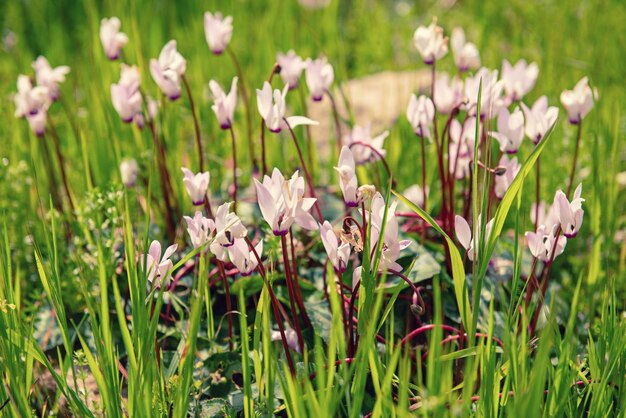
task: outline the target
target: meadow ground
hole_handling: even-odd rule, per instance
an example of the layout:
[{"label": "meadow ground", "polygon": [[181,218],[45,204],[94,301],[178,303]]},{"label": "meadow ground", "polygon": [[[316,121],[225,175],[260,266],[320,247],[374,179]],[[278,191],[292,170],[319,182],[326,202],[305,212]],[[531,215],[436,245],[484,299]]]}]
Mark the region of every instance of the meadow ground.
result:
[{"label": "meadow ground", "polygon": [[[0,1],[0,250],[0,410],[3,416],[187,416],[626,416],[626,142],[625,95],[626,3],[619,1],[403,1],[333,0],[314,10],[295,1],[29,1]],[[495,78],[475,68],[459,73],[452,49],[436,63],[437,74],[460,75],[464,83],[451,116],[436,99],[435,127],[429,108],[431,69],[413,38],[417,27],[429,25],[434,15],[447,37],[459,26],[479,50],[481,66],[501,70]],[[273,88],[282,90],[284,73],[274,74],[277,53],[292,49],[301,57],[326,57],[334,72],[333,84],[321,87],[323,105],[308,99],[316,76],[309,66],[287,98],[286,116],[315,114],[315,106],[327,106],[321,126],[290,127],[280,118],[259,115],[256,92],[270,76]],[[414,72],[420,104],[406,118],[405,107],[370,134],[363,131],[358,94],[344,95],[351,80],[383,72]],[[516,129],[500,125],[496,102],[511,112],[544,96],[560,113],[536,146],[527,136],[519,147],[508,145],[517,167],[501,151]],[[212,54],[205,38],[205,11],[233,16],[232,39],[223,54]],[[587,76],[592,107],[579,124],[571,124],[560,96]],[[108,59],[100,39],[101,19],[117,15],[128,38],[117,61]],[[219,96],[208,80],[215,80],[228,91],[234,76],[239,76],[237,105],[224,130],[211,107]],[[520,98],[510,96],[528,75],[514,75],[508,88],[502,62],[522,59],[539,67],[534,86]],[[53,85],[31,91],[29,83],[44,85],[32,65],[40,54],[53,66],[69,66],[56,99]],[[186,63],[184,71],[175,58],[161,67],[160,84],[149,63],[172,38]],[[183,182],[182,166],[198,172],[201,166],[210,173],[206,202],[200,179]],[[120,62],[137,66],[140,85],[120,81]],[[534,203],[554,201],[555,213],[535,222]],[[388,103],[409,92],[388,91],[380,95],[380,113],[389,114]],[[261,180],[275,167],[288,179],[297,168],[300,176],[295,182]],[[414,186],[422,186],[424,172],[429,190],[426,201]],[[582,182],[582,209],[572,194]],[[526,135],[532,117],[520,110]],[[565,236],[569,234],[563,254],[553,255]],[[388,129],[382,146],[371,139]],[[161,250],[173,244],[178,247],[162,259]],[[466,165],[458,177],[454,160]],[[334,115],[331,100],[344,111]],[[476,113],[485,115],[476,130]]]}]

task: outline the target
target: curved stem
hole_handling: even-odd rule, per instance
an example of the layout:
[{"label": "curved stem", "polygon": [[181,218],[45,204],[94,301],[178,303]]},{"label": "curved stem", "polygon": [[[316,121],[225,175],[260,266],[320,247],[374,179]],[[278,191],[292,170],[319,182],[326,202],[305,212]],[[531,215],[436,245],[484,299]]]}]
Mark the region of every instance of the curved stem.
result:
[{"label": "curved stem", "polygon": [[322,213],[319,206],[319,200],[316,195],[313,183],[308,169],[305,162],[299,145],[298,140],[293,129],[289,124],[286,118],[283,118],[284,123],[285,123],[289,130],[298,154],[299,159],[303,169],[309,188],[310,193],[312,197],[316,199],[314,204],[320,222],[323,222],[323,218]]},{"label": "curved stem", "polygon": [[396,181],[393,177],[391,171],[384,157],[376,148],[369,144],[364,142],[358,141],[354,141],[356,142],[352,142],[349,146],[350,150],[353,146],[358,145],[363,146],[369,148],[373,153],[377,155],[383,164],[385,168],[388,175],[388,177],[392,179],[392,184],[395,188]]},{"label": "curved stem", "polygon": [[289,301],[293,319],[294,327],[298,337],[298,341],[301,352],[304,353],[304,344],[295,305],[295,301],[296,297],[293,286],[291,272],[291,268],[288,255],[288,251],[287,246],[286,237],[284,234],[281,238],[282,251],[283,253],[284,268],[288,291],[289,297]]},{"label": "curved stem", "polygon": [[230,293],[229,287],[228,280],[224,267],[223,262],[218,260],[217,262],[223,282],[225,291],[226,299],[227,310],[228,330],[229,343],[229,347],[231,351],[233,350],[232,315],[232,309]]},{"label": "curved stem", "polygon": [[204,158],[199,123],[194,102],[192,96],[190,87],[186,77],[182,74],[182,80],[186,90],[191,110],[194,123],[195,136],[196,140],[197,149],[199,157],[199,171],[204,173]]},{"label": "curved stem", "polygon": [[229,131],[230,130],[232,142],[233,158],[233,174],[234,192],[233,190],[234,207],[233,209],[236,214],[237,210],[237,161],[236,144],[236,140],[234,130],[231,123]]},{"label": "curved stem", "polygon": [[246,127],[248,144],[250,156],[254,169],[258,168],[258,163],[254,151],[252,136],[252,131],[251,116],[250,105],[248,97],[246,85],[242,70],[238,60],[237,59],[235,54],[230,47],[226,47],[226,51],[234,65],[241,84],[240,94],[241,92],[241,98],[244,103],[246,122]]}]

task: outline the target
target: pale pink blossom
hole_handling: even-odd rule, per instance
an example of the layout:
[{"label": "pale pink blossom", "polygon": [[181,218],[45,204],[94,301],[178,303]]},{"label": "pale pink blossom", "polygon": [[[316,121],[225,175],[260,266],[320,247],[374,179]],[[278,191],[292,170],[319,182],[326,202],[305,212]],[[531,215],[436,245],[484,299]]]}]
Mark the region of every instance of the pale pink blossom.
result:
[{"label": "pale pink blossom", "polygon": [[497,131],[493,131],[489,132],[489,135],[497,140],[500,146],[500,151],[510,154],[516,153],[520,146],[524,137],[524,117],[522,112],[518,107],[512,112],[510,114],[507,108],[503,107],[498,114],[497,123]]},{"label": "pale pink blossom", "polygon": [[559,113],[559,108],[552,106],[548,107],[548,100],[546,96],[541,96],[532,106],[532,108],[528,108],[522,101],[521,105],[525,118],[525,134],[532,140],[534,144],[538,144],[541,140],[550,130],[555,123]]},{"label": "pale pink blossom", "polygon": [[[415,184],[404,190],[403,195],[405,198],[420,208],[424,208],[424,196],[428,197],[430,189],[427,185],[425,188],[425,193],[421,186],[417,184]],[[410,209],[401,201],[398,206],[403,211],[407,211]]]},{"label": "pale pink blossom", "polygon": [[533,62],[529,64],[523,59],[520,59],[515,65],[511,65],[508,60],[504,60],[502,64],[502,71],[501,76],[504,86],[504,90],[508,104],[521,100],[527,93],[531,91],[535,84],[537,79],[539,70],[537,64]]},{"label": "pale pink blossom", "polygon": [[127,187],[132,187],[135,185],[137,177],[138,177],[139,169],[138,165],[135,159],[126,159],[121,162],[120,167],[120,171],[122,183]]},{"label": "pale pink blossom", "polygon": [[217,118],[220,125],[221,129],[231,129],[237,102],[237,86],[238,78],[234,77],[231,84],[230,92],[226,94],[219,84],[215,80],[210,80],[209,84],[213,97],[214,103],[211,107]]},{"label": "pale pink blossom", "polygon": [[113,106],[124,122],[129,123],[140,117],[143,118],[142,113],[142,96],[140,92],[140,75],[137,66],[128,66],[121,63],[121,77],[119,82],[111,85],[111,96]]},{"label": "pale pink blossom", "polygon": [[306,117],[300,116],[292,116],[285,118],[286,106],[285,100],[288,90],[288,85],[285,85],[282,91],[276,89],[272,91],[272,87],[268,82],[264,82],[263,89],[257,89],[257,105],[259,113],[264,120],[269,130],[274,133],[277,133],[284,129],[293,128],[300,125],[316,125],[319,123]]},{"label": "pale pink blossom", "polygon": [[156,288],[160,288],[163,285],[168,285],[170,280],[173,267],[173,263],[170,259],[177,249],[177,244],[174,244],[168,247],[162,255],[161,252],[161,244],[155,240],[150,245],[148,254],[145,254],[139,257],[139,265],[141,270],[146,274],[148,281],[152,283]]},{"label": "pale pink blossom", "polygon": [[546,230],[551,230],[554,225],[560,224],[558,217],[558,211],[557,206],[553,204],[547,207],[545,201],[540,201],[538,209],[536,202],[531,205],[530,219],[533,224],[539,226],[544,225],[546,228]]},{"label": "pale pink blossom", "polygon": [[51,67],[47,59],[40,55],[32,64],[32,66],[35,71],[37,85],[47,87],[51,100],[54,101],[58,99],[60,92],[59,83],[65,82],[65,76],[70,72],[70,68],[64,65],[54,68]]},{"label": "pale pink blossom", "polygon": [[[450,125],[450,139],[451,137],[449,160],[449,171],[453,174],[455,178],[460,180],[469,176],[471,171],[474,155],[474,148],[476,133],[476,124],[477,118],[471,117],[465,121],[463,125],[457,120],[453,119]],[[479,128],[478,138],[481,138],[482,127],[482,123]]]},{"label": "pale pink blossom", "polygon": [[410,98],[407,110],[407,118],[417,136],[430,140],[431,136],[430,127],[432,124],[435,113],[435,109],[432,100],[426,96],[422,95],[418,97],[414,93]]},{"label": "pale pink blossom", "polygon": [[544,225],[540,225],[535,233],[531,231],[525,233],[526,240],[530,251],[533,256],[546,263],[551,261],[557,256],[563,253],[567,240],[565,236],[559,236],[558,241],[556,237],[557,226],[555,224],[550,230]]},{"label": "pale pink blossom", "polygon": [[17,82],[17,92],[14,96],[15,110],[15,116],[19,118],[23,118],[27,119],[31,129],[38,137],[44,135],[47,116],[47,110],[51,103],[51,100],[48,87],[42,86],[37,86],[33,87],[32,83],[29,77],[25,75],[19,75]]},{"label": "pale pink blossom", "polygon": [[434,102],[437,112],[444,114],[448,114],[453,111],[453,109],[460,107],[464,99],[464,94],[463,90],[464,86],[463,81],[458,77],[450,78],[447,73],[442,73],[436,77],[435,86]]},{"label": "pale pink blossom", "polygon": [[204,204],[205,201],[210,179],[210,175],[208,171],[195,174],[185,167],[180,167],[184,175],[183,182],[194,206],[198,206]]},{"label": "pale pink blossom", "polygon": [[472,77],[465,78],[464,92],[467,103],[465,107],[470,116],[475,116],[477,111],[477,104],[478,96],[482,80],[481,100],[480,119],[493,118],[505,104],[502,96],[503,86],[503,82],[498,79],[498,70],[489,70],[483,67]]},{"label": "pale pink blossom", "polygon": [[561,228],[564,234],[567,238],[572,238],[576,236],[582,224],[584,212],[582,208],[582,202],[586,201],[581,197],[582,187],[582,183],[575,188],[574,196],[571,202],[570,202],[565,194],[561,190],[557,191],[554,200],[554,204],[557,209],[557,213]]},{"label": "pale pink blossom", "polygon": [[113,17],[109,18],[103,18],[101,21],[99,33],[100,39],[107,58],[111,60],[116,60],[120,55],[122,48],[128,43],[128,38],[126,34],[120,31],[121,23],[118,17]]},{"label": "pale pink blossom", "polygon": [[597,90],[591,88],[588,83],[588,78],[584,76],[576,85],[573,90],[567,90],[562,92],[560,98],[562,104],[565,108],[568,115],[568,119],[571,124],[579,124],[584,117],[588,114],[593,107],[594,102],[597,98]]},{"label": "pale pink blossom", "polygon": [[228,247],[228,252],[230,260],[237,268],[242,276],[248,276],[252,274],[258,266],[257,254],[261,258],[263,247],[263,240],[260,240],[255,247],[256,255],[254,251],[250,251],[248,244],[244,238],[236,238],[232,246]]},{"label": "pale pink blossom", "polygon": [[350,148],[356,163],[360,165],[373,161],[379,160],[380,156],[385,156],[386,152],[383,148],[384,141],[389,134],[386,130],[379,135],[372,138],[371,131],[371,124],[369,123],[365,125],[354,125],[353,129],[350,132],[343,136],[343,143]]},{"label": "pale pink blossom", "polygon": [[447,54],[448,50],[448,38],[443,36],[443,29],[437,25],[437,19],[433,18],[432,22],[428,27],[422,26],[418,27],[414,34],[413,39],[414,45],[421,55],[425,64],[429,65],[433,64]]},{"label": "pale pink blossom", "polygon": [[[401,251],[409,246],[411,242],[410,240],[399,240],[399,234],[398,221],[396,215],[397,200],[388,206],[381,251],[381,260],[379,266],[379,272],[390,270],[395,271],[400,271],[403,269],[396,261],[399,257]],[[385,208],[386,204],[381,194],[377,192],[372,200],[370,214],[368,218],[371,223],[370,234],[370,247],[372,251],[376,248],[383,226]]]},{"label": "pale pink blossom", "polygon": [[223,17],[219,11],[214,14],[210,12],[205,12],[204,17],[204,28],[206,41],[213,54],[219,55],[227,48],[232,36],[233,28],[232,23],[234,19],[230,16]]},{"label": "pale pink blossom", "polygon": [[289,85],[289,90],[297,88],[302,73],[307,66],[306,62],[291,49],[287,54],[277,53],[276,62],[280,67],[280,75],[285,84]]},{"label": "pale pink blossom", "polygon": [[355,161],[351,150],[347,147],[343,145],[339,158],[338,165],[335,169],[339,175],[339,180],[340,188],[342,192],[345,204],[349,207],[357,207],[361,200],[360,194],[358,190],[358,181],[355,169]]},{"label": "pale pink blossom", "polygon": [[201,211],[196,211],[193,218],[188,216],[184,216],[187,226],[187,231],[194,248],[198,248],[210,242],[213,238],[216,229],[215,222],[211,219],[204,216]]},{"label": "pale pink blossom", "polygon": [[323,97],[324,93],[328,91],[334,80],[334,71],[332,65],[328,63],[326,58],[322,57],[314,60],[309,59],[306,63],[305,76],[306,82],[312,97],[313,101],[321,101]]},{"label": "pale pink blossom", "polygon": [[294,222],[304,228],[310,230],[317,229],[317,223],[313,217],[309,212],[317,199],[304,197],[305,193],[305,184],[304,179],[300,176],[297,170],[290,179],[286,180],[280,171],[275,167],[271,177],[265,175],[262,183],[254,178],[257,194],[257,199],[263,217],[270,226],[274,234],[278,236],[286,235]]},{"label": "pale pink blossom", "polygon": [[336,271],[342,273],[346,271],[347,265],[350,255],[351,248],[347,242],[341,242],[333,229],[332,225],[328,221],[324,221],[324,223],[319,226],[322,243],[331,262],[335,270]]},{"label": "pale pink blossom", "polygon": [[[494,221],[492,218],[485,226],[485,236],[484,240],[481,240],[481,230],[482,226],[481,215],[478,216],[478,226],[473,234],[468,223],[463,217],[456,215],[455,218],[455,234],[459,242],[465,250],[470,261],[472,261],[478,256],[478,247],[481,246],[486,245],[490,237]],[[474,237],[478,237],[482,243],[476,245]]]},{"label": "pale pink blossom", "polygon": [[470,42],[466,42],[465,34],[462,28],[458,27],[453,29],[450,42],[454,58],[455,64],[461,73],[470,69],[476,69],[480,67],[480,57],[479,52],[475,44]]},{"label": "pale pink blossom", "polygon": [[510,161],[507,155],[502,155],[499,161],[498,166],[507,169],[504,173],[500,175],[496,175],[495,178],[494,191],[497,198],[502,199],[504,195],[512,183],[519,172],[521,168],[521,164],[518,163],[517,157],[513,157]]},{"label": "pale pink blossom", "polygon": [[181,94],[181,81],[186,69],[186,61],[177,50],[177,44],[175,40],[171,40],[165,44],[157,59],[150,59],[150,71],[153,79],[163,92],[171,100],[175,100],[179,98]]},{"label": "pale pink blossom", "polygon": [[228,257],[228,248],[234,245],[236,239],[241,239],[247,236],[247,230],[237,215],[229,210],[233,202],[228,202],[219,206],[215,214],[215,237],[210,245],[210,250],[216,257],[219,261],[227,261]]}]

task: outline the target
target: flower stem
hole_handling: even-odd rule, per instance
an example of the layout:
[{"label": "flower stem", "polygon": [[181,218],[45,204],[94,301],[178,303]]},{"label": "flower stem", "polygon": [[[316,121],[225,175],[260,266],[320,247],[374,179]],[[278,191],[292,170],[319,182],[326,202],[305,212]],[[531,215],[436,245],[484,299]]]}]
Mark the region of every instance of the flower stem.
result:
[{"label": "flower stem", "polygon": [[396,181],[394,177],[393,179],[392,173],[388,164],[385,158],[384,157],[376,148],[369,144],[364,142],[358,141],[353,141],[349,146],[350,150],[353,146],[358,145],[363,146],[368,148],[375,154],[376,154],[383,164],[387,173],[388,177],[392,179],[392,187],[395,187],[396,183]]},{"label": "flower stem", "polygon": [[536,189],[535,198],[536,202],[535,213],[535,231],[538,229],[539,225],[539,215],[540,193],[540,176],[541,172],[540,167],[540,154],[537,158],[536,165]]},{"label": "flower stem", "polygon": [[188,97],[193,119],[194,125],[195,135],[199,161],[199,168],[200,172],[204,172],[204,158],[199,123],[194,102],[192,96],[190,87],[188,82],[185,76],[183,74],[182,80],[186,90]]},{"label": "flower stem", "polygon": [[223,281],[226,298],[228,328],[229,348],[232,352],[233,349],[232,316],[232,309],[230,292],[229,288],[228,279],[224,267],[223,262],[218,260],[217,263]]},{"label": "flower stem", "polygon": [[61,199],[59,195],[59,189],[56,177],[50,157],[50,151],[45,136],[40,138],[43,149],[41,154],[44,160],[44,166],[46,167],[50,192],[52,199],[53,204],[56,210],[63,213],[63,207]]},{"label": "flower stem", "polygon": [[235,54],[231,48],[227,46],[226,50],[234,65],[241,84],[241,98],[244,103],[246,122],[246,128],[249,152],[253,165],[254,170],[258,168],[258,163],[254,151],[252,136],[252,129],[250,105],[246,85],[241,66]]},{"label": "flower stem", "polygon": [[290,228],[290,234],[289,232],[290,240],[291,257],[292,265],[292,281],[295,285],[294,288],[301,315],[304,321],[305,327],[310,327],[311,325],[310,320],[307,314],[303,301],[302,293],[299,281],[295,253],[295,248],[293,234]]},{"label": "flower stem", "polygon": [[233,177],[234,189],[233,193],[234,205],[233,209],[236,214],[237,210],[237,163],[236,144],[236,140],[234,130],[231,123],[230,130],[232,142],[233,158]]},{"label": "flower stem", "polygon": [[581,138],[582,128],[582,119],[578,124],[578,129],[575,148],[573,162],[572,167],[569,178],[567,191],[566,195],[569,199],[573,183],[574,176],[576,169],[578,155]]},{"label": "flower stem", "polygon": [[[262,162],[262,175],[264,176],[268,173],[266,160],[265,141],[265,121],[261,116],[261,126],[260,131]],[[267,80],[270,85],[272,84],[272,81],[275,74],[280,71],[280,66],[276,63],[272,66],[272,70]]]},{"label": "flower stem", "polygon": [[64,158],[60,146],[60,141],[57,132],[53,123],[52,122],[52,118],[48,118],[48,120],[52,136],[54,148],[56,156],[58,162],[62,180],[65,191],[71,211],[74,212],[75,208],[73,200],[69,186],[69,182],[67,176]]},{"label": "flower stem", "polygon": [[326,93],[330,100],[332,108],[335,127],[336,139],[336,144],[338,152],[340,152],[342,143],[341,128],[338,110],[338,108],[333,96],[332,95],[329,90],[326,90]]},{"label": "flower stem", "polygon": [[291,308],[295,331],[296,331],[298,337],[298,341],[302,354],[304,351],[304,344],[295,305],[295,301],[296,297],[293,286],[291,272],[291,268],[288,255],[287,243],[285,234],[281,238],[282,251],[283,253],[284,268],[287,285],[289,296],[290,308]]},{"label": "flower stem", "polygon": [[286,118],[283,119],[289,130],[291,135],[298,154],[299,159],[303,169],[309,188],[309,192],[313,198],[317,199],[314,204],[320,222],[323,222],[323,217],[319,205],[319,201],[317,198],[311,177],[308,169],[305,162],[299,145],[298,140],[293,129],[289,124]]}]

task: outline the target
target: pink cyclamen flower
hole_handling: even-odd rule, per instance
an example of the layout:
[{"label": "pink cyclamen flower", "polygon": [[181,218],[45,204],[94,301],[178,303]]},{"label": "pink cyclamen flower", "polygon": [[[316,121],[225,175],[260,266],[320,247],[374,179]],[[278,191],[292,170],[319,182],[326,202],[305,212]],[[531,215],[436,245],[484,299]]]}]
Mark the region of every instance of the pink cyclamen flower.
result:
[{"label": "pink cyclamen flower", "polygon": [[565,108],[567,112],[569,122],[575,125],[579,124],[584,117],[588,114],[593,107],[594,102],[597,98],[597,89],[592,90],[588,83],[588,78],[584,76],[576,85],[573,90],[567,90],[562,92],[560,98],[562,104]]},{"label": "pink cyclamen flower", "polygon": [[522,99],[535,85],[539,71],[538,66],[535,62],[528,64],[523,58],[516,63],[513,67],[508,60],[504,60],[502,64],[502,69],[501,78],[503,82],[506,97],[509,104]]},{"label": "pink cyclamen flower", "polygon": [[128,66],[121,63],[121,77],[119,82],[111,85],[111,96],[113,106],[120,116],[123,121],[127,123],[131,122],[139,117],[143,118],[142,113],[142,97],[140,91],[140,75],[137,66]]},{"label": "pink cyclamen flower", "polygon": [[328,63],[326,58],[322,57],[314,60],[308,59],[306,63],[305,76],[306,82],[312,97],[313,101],[321,101],[325,92],[329,90],[334,80],[334,71],[332,65]]},{"label": "pink cyclamen flower", "polygon": [[222,129],[231,129],[237,102],[237,86],[238,78],[234,77],[231,84],[231,90],[227,95],[215,80],[210,80],[209,84],[213,97],[214,103],[211,107],[215,114]]},{"label": "pink cyclamen flower", "polygon": [[553,106],[548,107],[548,100],[546,96],[541,96],[532,106],[532,108],[528,108],[522,101],[521,105],[526,120],[525,127],[525,134],[531,139],[535,145],[539,143],[544,136],[545,136],[555,123],[558,117],[559,109]]},{"label": "pink cyclamen flower", "polygon": [[502,155],[498,165],[505,168],[506,170],[504,174],[495,176],[495,180],[494,189],[496,197],[502,199],[504,195],[512,183],[519,172],[521,168],[521,164],[518,163],[517,157],[513,157],[510,161],[506,155]]},{"label": "pink cyclamen flower", "polygon": [[[460,243],[467,252],[467,255],[470,261],[474,260],[478,253],[478,248],[473,237],[479,237],[479,242],[481,235],[481,227],[482,223],[480,214],[478,217],[478,226],[477,231],[473,234],[467,222],[463,217],[456,215],[455,218],[455,235]],[[479,246],[486,245],[490,237],[494,221],[492,218],[485,226],[485,238]]]},{"label": "pink cyclamen flower", "polygon": [[280,171],[275,167],[271,177],[265,175],[262,183],[254,178],[256,189],[258,203],[263,217],[270,226],[273,232],[277,236],[283,236],[287,234],[291,226],[294,222],[306,229],[311,230],[317,229],[317,223],[313,217],[309,212],[316,200],[315,198],[305,198],[305,182],[297,170],[292,176],[290,180],[286,180]]},{"label": "pink cyclamen flower", "polygon": [[434,16],[432,22],[428,27],[422,26],[418,27],[414,34],[413,39],[414,45],[421,55],[425,64],[429,65],[433,64],[447,54],[448,50],[448,38],[443,36],[443,29],[437,25],[437,20]]},{"label": "pink cyclamen flower", "polygon": [[480,67],[480,57],[478,49],[474,43],[466,42],[465,34],[462,28],[458,27],[453,29],[450,42],[454,58],[455,64],[461,73],[470,69],[476,69]]},{"label": "pink cyclamen flower", "polygon": [[65,77],[70,71],[70,67],[65,65],[54,68],[51,67],[46,57],[40,56],[33,62],[32,66],[36,74],[36,81],[38,85],[47,87],[51,100],[53,101],[58,100],[60,93],[59,83],[65,82]]},{"label": "pink cyclamen flower", "polygon": [[248,244],[245,239],[239,238],[234,240],[233,246],[228,247],[228,252],[230,260],[237,268],[242,276],[248,276],[253,273],[258,266],[258,261],[255,255],[261,256],[263,248],[263,240],[260,240],[254,248],[256,252],[250,251]]},{"label": "pink cyclamen flower", "polygon": [[259,113],[264,120],[269,130],[274,133],[278,133],[283,129],[293,128],[300,125],[316,125],[319,123],[306,117],[300,116],[293,116],[287,117],[285,122],[286,103],[285,100],[289,85],[285,85],[282,91],[276,89],[272,91],[271,85],[266,80],[261,90],[257,89],[257,105]]},{"label": "pink cyclamen flower", "polygon": [[[288,347],[296,352],[301,354],[300,351],[300,346],[297,333],[294,329],[287,327],[284,330],[285,339]],[[280,331],[274,330],[271,333],[271,341],[281,341],[282,337]],[[311,0],[305,0],[310,2]],[[320,1],[318,0],[312,0],[314,1]]]},{"label": "pink cyclamen flower", "polygon": [[192,201],[193,205],[198,206],[204,204],[210,180],[210,175],[208,171],[195,174],[185,167],[180,167],[184,175],[183,182]]},{"label": "pink cyclamen flower", "polygon": [[121,162],[120,167],[121,180],[125,187],[132,187],[135,185],[137,177],[138,177],[139,169],[138,165],[135,159],[126,159]]},{"label": "pink cyclamen flower", "polygon": [[277,53],[276,62],[280,67],[280,75],[285,84],[289,85],[289,90],[292,90],[298,87],[300,77],[302,73],[307,66],[306,62],[291,49],[287,54]]},{"label": "pink cyclamen flower", "polygon": [[574,196],[571,202],[570,202],[565,194],[561,190],[557,191],[554,200],[554,204],[558,210],[557,213],[561,228],[564,234],[567,238],[572,238],[576,236],[582,224],[584,212],[582,208],[582,203],[586,200],[581,198],[582,187],[582,183],[575,188]]},{"label": "pink cyclamen flower", "polygon": [[232,23],[234,19],[230,16],[223,17],[219,11],[214,14],[207,12],[204,15],[204,24],[205,36],[207,43],[213,54],[219,55],[227,48],[232,36],[233,28]]},{"label": "pink cyclamen flower", "polygon": [[120,31],[121,23],[118,17],[112,17],[110,18],[103,18],[101,21],[99,35],[103,48],[108,59],[115,60],[119,58],[122,48],[128,43],[128,38],[126,34]]},{"label": "pink cyclamen flower", "polygon": [[450,78],[447,73],[443,73],[436,77],[434,103],[438,112],[442,114],[448,114],[461,105],[464,98],[463,90],[464,86],[463,81],[458,77]]},{"label": "pink cyclamen flower", "polygon": [[168,247],[161,256],[161,244],[155,240],[150,245],[148,254],[140,255],[139,262],[140,269],[146,274],[148,281],[152,283],[156,288],[160,288],[163,285],[168,285],[170,280],[173,267],[173,263],[170,259],[177,249],[177,244],[174,244]]},{"label": "pink cyclamen flower", "polygon": [[322,243],[330,260],[336,272],[342,273],[346,271],[347,265],[350,255],[351,248],[347,242],[341,242],[334,231],[332,225],[326,220],[323,224],[319,225]]},{"label": "pink cyclamen flower", "polygon": [[49,90],[46,86],[37,86],[33,87],[30,78],[25,75],[19,75],[17,82],[17,92],[14,96],[14,102],[16,107],[15,116],[19,118],[23,118],[27,119],[31,129],[38,137],[44,135],[47,116],[47,110],[51,102]]},{"label": "pink cyclamen flower", "polygon": [[554,225],[560,224],[558,217],[558,210],[557,206],[553,204],[546,208],[546,202],[540,201],[538,209],[536,202],[531,205],[530,217],[531,221],[534,225],[540,226],[543,225],[546,227],[546,230],[551,230]]},{"label": "pink cyclamen flower", "polygon": [[177,50],[177,44],[175,40],[171,40],[165,44],[157,59],[150,59],[150,71],[153,79],[163,92],[171,100],[175,100],[179,98],[181,94],[181,80],[186,68],[186,61]]},{"label": "pink cyclamen flower", "polygon": [[505,105],[502,95],[503,87],[503,81],[498,79],[498,70],[489,70],[483,67],[472,77],[465,78],[464,92],[467,103],[465,107],[470,116],[475,116],[477,111],[477,103],[479,91],[482,82],[480,118],[482,121],[487,117],[490,119],[498,114],[499,110]]},{"label": "pink cyclamen flower", "polygon": [[522,112],[518,107],[512,112],[510,114],[506,107],[503,107],[498,114],[497,125],[497,132],[493,131],[488,134],[499,142],[501,151],[510,154],[516,153],[520,146],[524,137],[524,117]]},{"label": "pink cyclamen flower", "polygon": [[[399,240],[399,234],[398,221],[396,215],[397,200],[389,205],[387,212],[387,217],[384,229],[381,257],[379,268],[380,273],[387,270],[397,271],[401,271],[402,267],[395,261],[400,257],[400,252],[411,244],[411,240]],[[386,204],[381,194],[377,191],[372,200],[371,209],[369,218],[371,222],[370,247],[372,249],[376,248],[383,226],[384,213]]]},{"label": "pink cyclamen flower", "polygon": [[563,236],[559,236],[558,241],[556,237],[557,226],[555,225],[549,229],[544,225],[540,225],[535,233],[531,231],[525,233],[526,240],[530,251],[533,256],[545,263],[549,262],[559,255],[563,253],[565,247],[567,242],[567,238]]},{"label": "pink cyclamen flower", "polygon": [[198,248],[210,242],[213,238],[216,229],[215,222],[211,219],[204,216],[201,211],[196,211],[193,218],[188,216],[184,216],[187,226],[187,231],[194,248]]},{"label": "pink cyclamen flower", "polygon": [[[425,187],[425,193],[421,186],[417,184],[415,184],[404,190],[403,195],[405,198],[417,206],[423,209],[424,203],[424,194],[427,198],[430,190],[428,186]],[[398,206],[403,211],[409,211],[409,208],[401,201]]]},{"label": "pink cyclamen flower", "polygon": [[418,99],[414,93],[410,98],[407,110],[407,118],[417,136],[431,140],[431,136],[430,127],[432,124],[435,113],[434,105],[430,98],[421,94]]},{"label": "pink cyclamen flower", "polygon": [[[460,180],[469,176],[472,166],[474,155],[474,146],[476,134],[476,117],[471,117],[465,121],[463,125],[457,120],[453,119],[450,125],[450,136],[451,140],[449,162],[450,160],[449,169],[450,173],[454,174],[455,178]],[[481,137],[482,127],[482,123],[479,127],[478,139]]]},{"label": "pink cyclamen flower", "polygon": [[349,147],[343,146],[339,157],[338,166],[334,168],[339,174],[339,182],[346,206],[351,207],[357,207],[362,199],[358,190],[358,181],[355,169],[355,163],[353,155]]},{"label": "pink cyclamen flower", "polygon": [[354,125],[353,129],[347,134],[343,136],[342,141],[345,145],[349,147],[353,154],[356,164],[360,165],[377,160],[382,156],[386,156],[386,152],[383,148],[384,141],[389,134],[386,130],[376,137],[372,137],[371,130],[371,124],[369,123],[365,125]]},{"label": "pink cyclamen flower", "polygon": [[240,239],[246,237],[247,233],[247,229],[236,214],[230,211],[233,202],[228,202],[219,206],[215,215],[215,224],[216,234],[214,239],[210,245],[211,252],[221,261],[227,261],[228,257],[228,248],[234,244],[236,239]]}]

